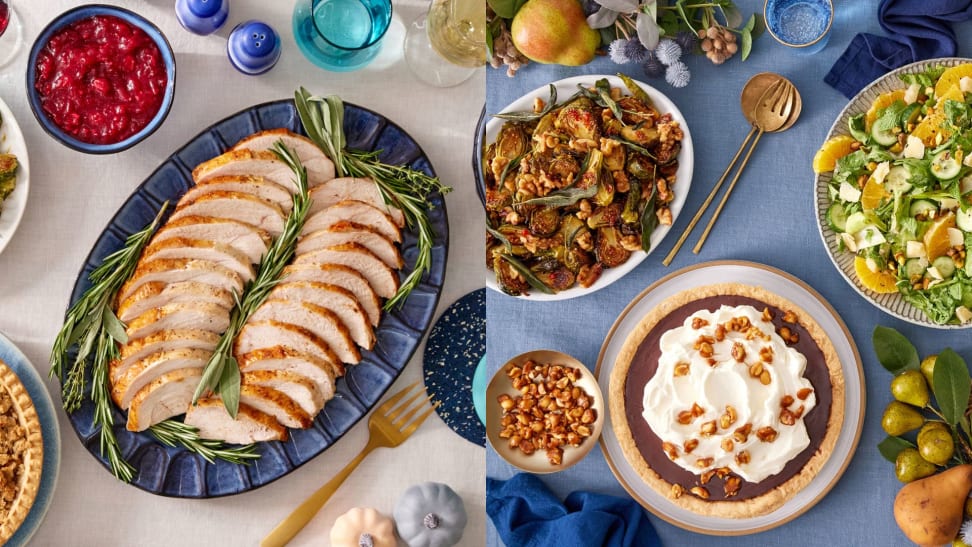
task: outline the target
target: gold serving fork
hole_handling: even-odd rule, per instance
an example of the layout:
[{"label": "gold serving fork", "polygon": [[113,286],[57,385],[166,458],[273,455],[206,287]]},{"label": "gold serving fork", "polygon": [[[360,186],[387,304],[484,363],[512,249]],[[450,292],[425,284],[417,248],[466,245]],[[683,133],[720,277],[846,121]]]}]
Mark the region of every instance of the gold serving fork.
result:
[{"label": "gold serving fork", "polygon": [[442,401],[437,401],[416,417],[416,415],[433,396],[425,394],[425,388],[420,389],[403,402],[401,402],[420,382],[416,381],[391,397],[373,412],[369,419],[370,438],[361,453],[327,483],[309,497],[261,541],[261,547],[281,547],[287,544],[317,513],[367,455],[378,447],[396,447],[403,443],[424,421]]}]

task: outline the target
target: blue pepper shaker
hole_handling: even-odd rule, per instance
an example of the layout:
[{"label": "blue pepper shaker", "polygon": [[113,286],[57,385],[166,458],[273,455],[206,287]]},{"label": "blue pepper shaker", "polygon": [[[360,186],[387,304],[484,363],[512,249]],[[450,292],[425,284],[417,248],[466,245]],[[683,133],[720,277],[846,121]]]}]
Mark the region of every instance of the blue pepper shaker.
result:
[{"label": "blue pepper shaker", "polygon": [[227,20],[229,5],[229,0],[176,0],[175,9],[177,18],[182,26],[191,32],[201,35],[208,35],[219,29]]},{"label": "blue pepper shaker", "polygon": [[234,67],[241,72],[251,75],[257,75],[269,71],[276,63],[280,55],[281,46],[279,36],[274,29],[265,23],[253,19],[239,24],[232,31],[227,42],[227,52],[230,60]]}]

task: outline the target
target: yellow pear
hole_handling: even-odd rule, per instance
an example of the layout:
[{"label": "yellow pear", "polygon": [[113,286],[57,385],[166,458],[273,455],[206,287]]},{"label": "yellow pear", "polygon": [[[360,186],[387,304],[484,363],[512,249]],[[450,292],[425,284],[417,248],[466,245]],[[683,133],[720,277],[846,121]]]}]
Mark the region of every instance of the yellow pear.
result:
[{"label": "yellow pear", "polygon": [[514,45],[522,54],[531,60],[540,63],[573,66],[583,65],[591,61],[600,42],[600,35],[587,24],[585,13],[578,0],[528,0],[515,15],[510,27],[511,37]]},{"label": "yellow pear", "polygon": [[894,504],[894,514],[896,522],[907,537],[912,541],[923,546],[943,545],[952,541],[958,533],[963,520],[964,505],[972,486],[972,464],[964,464],[949,469],[941,473],[911,482],[902,487],[896,497]]}]

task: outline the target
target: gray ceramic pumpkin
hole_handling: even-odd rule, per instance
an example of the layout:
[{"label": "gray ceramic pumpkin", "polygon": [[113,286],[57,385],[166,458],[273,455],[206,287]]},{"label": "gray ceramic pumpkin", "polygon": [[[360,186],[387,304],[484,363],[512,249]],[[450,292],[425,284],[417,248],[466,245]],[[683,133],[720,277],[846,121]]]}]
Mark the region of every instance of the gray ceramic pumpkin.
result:
[{"label": "gray ceramic pumpkin", "polygon": [[467,515],[461,497],[446,484],[434,482],[427,482],[412,486],[404,492],[395,507],[394,516],[399,535],[410,547],[450,547],[457,544],[461,538],[467,521]]}]

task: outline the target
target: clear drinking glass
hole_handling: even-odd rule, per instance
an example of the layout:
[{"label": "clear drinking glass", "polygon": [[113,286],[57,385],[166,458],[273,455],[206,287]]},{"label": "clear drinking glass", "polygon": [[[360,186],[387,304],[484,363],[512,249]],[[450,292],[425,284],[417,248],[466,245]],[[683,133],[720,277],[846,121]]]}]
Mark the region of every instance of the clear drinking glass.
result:
[{"label": "clear drinking glass", "polygon": [[486,9],[484,0],[432,0],[428,12],[417,19],[408,27],[404,47],[404,57],[411,71],[424,82],[440,87],[448,87],[460,84],[486,64]]},{"label": "clear drinking glass", "polygon": [[293,17],[293,30],[297,44],[304,55],[317,66],[331,71],[350,71],[358,69],[369,63],[379,52],[382,40],[390,24],[392,12],[392,0],[298,0]]},{"label": "clear drinking glass", "polygon": [[7,0],[0,0],[0,68],[11,62],[16,56],[23,44],[22,30],[20,20],[14,9]]}]

